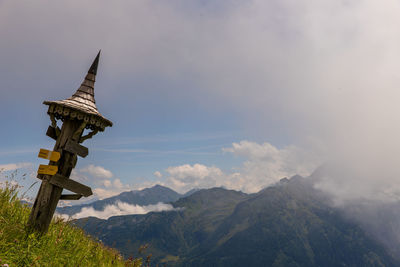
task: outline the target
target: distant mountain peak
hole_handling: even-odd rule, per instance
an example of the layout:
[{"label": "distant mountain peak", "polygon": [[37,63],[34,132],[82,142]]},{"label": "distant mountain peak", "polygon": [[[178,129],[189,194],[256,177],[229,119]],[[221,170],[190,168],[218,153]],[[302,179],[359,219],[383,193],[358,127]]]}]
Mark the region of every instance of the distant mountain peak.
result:
[{"label": "distant mountain peak", "polygon": [[173,190],[169,188],[158,184],[157,184],[152,187],[150,188],[160,188]]}]

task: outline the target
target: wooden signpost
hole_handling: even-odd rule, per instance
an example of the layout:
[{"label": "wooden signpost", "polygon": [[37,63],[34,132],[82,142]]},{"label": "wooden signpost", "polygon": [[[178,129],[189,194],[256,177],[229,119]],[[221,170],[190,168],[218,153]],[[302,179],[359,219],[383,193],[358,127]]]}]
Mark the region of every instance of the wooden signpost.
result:
[{"label": "wooden signpost", "polygon": [[[75,200],[92,195],[91,188],[78,182],[69,179],[72,170],[75,166],[77,161],[77,156],[84,157],[88,156],[88,149],[80,144],[93,136],[99,131],[103,131],[107,126],[112,126],[112,122],[105,118],[99,113],[95,104],[94,93],[94,86],[100,54],[100,51],[91,66],[83,82],[73,96],[67,99],[58,101],[44,101],[44,104],[49,106],[47,114],[50,116],[51,124],[47,130],[46,135],[56,140],[53,150],[40,149],[38,157],[49,160],[49,165],[39,165],[37,178],[41,179],[42,183],[39,190],[36,198],[28,222],[28,226],[32,229],[44,233],[47,231],[59,200]],[[61,194],[64,189],[69,190],[75,194]],[[61,129],[57,126],[57,120],[61,120],[62,124]],[[83,137],[83,134],[85,129],[92,130]]]}]

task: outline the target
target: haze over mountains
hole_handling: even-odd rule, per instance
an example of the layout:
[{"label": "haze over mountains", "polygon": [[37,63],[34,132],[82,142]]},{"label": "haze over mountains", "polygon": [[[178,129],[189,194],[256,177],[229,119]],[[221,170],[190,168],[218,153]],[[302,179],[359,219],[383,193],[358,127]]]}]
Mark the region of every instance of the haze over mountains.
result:
[{"label": "haze over mountains", "polygon": [[158,185],[155,186],[141,190],[136,190],[125,192],[115,196],[101,200],[98,200],[88,204],[60,207],[57,208],[57,212],[65,217],[70,216],[74,218],[79,218],[91,216],[102,218],[106,218],[117,215],[128,214],[140,214],[154,211],[171,210],[173,207],[167,203],[173,202],[182,197],[188,196],[197,190],[193,189],[184,194],[180,194],[166,187]]},{"label": "haze over mountains", "polygon": [[158,186],[141,191],[127,192],[115,197],[93,205],[100,207],[119,199],[133,203],[134,195],[142,195],[144,200],[135,199],[144,206],[157,201],[170,202],[172,207],[169,211],[151,212],[140,215],[115,216],[105,220],[93,217],[78,220],[74,222],[90,234],[97,237],[107,245],[117,248],[127,257],[137,255],[140,245],[149,244],[146,253],[152,253],[152,263],[166,263],[171,266],[305,266],[400,266],[399,250],[400,244],[400,209],[393,203],[352,202],[350,206],[337,206],[327,194],[315,188],[314,184],[319,179],[315,175],[308,178],[297,176],[288,179],[283,179],[275,185],[266,188],[255,194],[247,194],[237,191],[215,188],[199,190],[188,196],[182,196],[167,188]]}]

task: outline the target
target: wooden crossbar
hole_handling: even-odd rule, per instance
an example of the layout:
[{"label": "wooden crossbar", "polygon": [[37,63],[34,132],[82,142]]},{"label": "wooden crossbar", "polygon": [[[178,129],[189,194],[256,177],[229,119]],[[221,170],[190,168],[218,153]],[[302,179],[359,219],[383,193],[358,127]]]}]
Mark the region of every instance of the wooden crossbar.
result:
[{"label": "wooden crossbar", "polygon": [[88,155],[88,148],[81,145],[74,141],[70,140],[68,140],[65,146],[64,150],[65,150],[72,153],[76,154],[84,158],[85,157]]},{"label": "wooden crossbar", "polygon": [[[93,194],[91,188],[87,186],[73,180],[67,178],[59,174],[55,174],[49,179],[49,183],[50,183],[61,188],[66,189],[70,191],[84,196],[87,197]],[[45,176],[39,175],[36,177],[43,180]]]},{"label": "wooden crossbar", "polygon": [[62,196],[61,194],[60,200],[78,200],[83,196],[80,194],[63,194]]}]

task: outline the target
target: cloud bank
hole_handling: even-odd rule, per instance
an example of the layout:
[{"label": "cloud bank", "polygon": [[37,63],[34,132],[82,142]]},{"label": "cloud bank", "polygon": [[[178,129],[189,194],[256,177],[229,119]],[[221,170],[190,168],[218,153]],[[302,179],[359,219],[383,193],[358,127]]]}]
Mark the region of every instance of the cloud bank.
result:
[{"label": "cloud bank", "polygon": [[87,173],[98,178],[110,178],[113,176],[112,172],[100,166],[96,166],[91,164],[79,170],[82,171],[80,172]]},{"label": "cloud bank", "polygon": [[217,167],[200,164],[173,166],[166,169],[165,171],[167,175],[166,180],[160,180],[159,183],[169,187],[181,193],[184,193],[193,188],[200,188],[223,187],[238,190],[249,193],[255,193],[265,187],[275,183],[285,177],[290,177],[296,174],[305,176],[310,175],[321,162],[316,155],[294,146],[290,146],[279,149],[271,144],[266,142],[261,144],[244,140],[238,143],[233,143],[232,147],[224,148],[223,151],[227,153],[231,153],[236,156],[243,158],[244,162],[241,166],[229,171],[224,171]]},{"label": "cloud bank", "polygon": [[156,204],[152,205],[141,206],[137,205],[133,205],[126,203],[117,201],[114,205],[108,205],[101,211],[96,210],[91,207],[85,207],[81,209],[81,211],[71,216],[64,214],[58,215],[66,219],[77,219],[84,218],[92,216],[102,219],[107,219],[113,216],[127,215],[140,214],[145,214],[151,212],[171,211],[175,209],[172,205],[160,202]]},{"label": "cloud bank", "polygon": [[130,191],[131,187],[132,186],[123,184],[119,178],[116,178],[112,180],[109,179],[101,180],[101,185],[93,189],[94,196],[98,199],[104,199],[110,197],[111,197],[125,191]]},{"label": "cloud bank", "polygon": [[[4,39],[0,46],[2,65],[0,76],[3,86],[21,94],[19,88],[30,88],[32,80],[48,82],[48,77],[54,77],[54,81],[81,75],[87,69],[75,69],[76,63],[99,47],[104,49],[104,84],[114,89],[109,92],[102,92],[97,96],[109,100],[102,108],[122,121],[131,121],[133,112],[123,108],[140,106],[158,96],[163,100],[151,105],[158,108],[155,116],[176,106],[180,109],[171,116],[175,121],[182,113],[201,102],[202,111],[222,111],[237,115],[240,126],[251,134],[274,139],[287,144],[294,144],[320,154],[323,159],[334,163],[342,172],[331,171],[320,187],[342,198],[372,197],[390,188],[392,197],[399,194],[400,182],[398,155],[400,148],[400,106],[397,101],[400,97],[400,48],[400,2],[393,0],[382,1],[370,0],[351,1],[347,0],[295,1],[288,0],[220,1],[115,1],[111,2],[85,1],[37,1],[29,5],[25,2],[7,0],[0,3],[0,34]],[[219,177],[218,167],[191,166],[179,169],[187,174],[186,179],[178,173],[170,174],[177,187],[184,188],[188,178],[199,177],[204,184],[221,184],[222,177],[214,181],[203,174],[208,172]],[[247,160],[240,173],[249,179],[264,168],[264,159],[256,158]],[[284,164],[266,169],[267,179],[274,180],[274,174],[289,172]],[[58,96],[50,83],[47,89],[31,90],[27,94]],[[16,95],[4,93],[1,104],[14,103],[8,100]],[[141,99],[137,91],[131,88],[152,88],[141,94],[148,96]],[[244,153],[244,143],[240,149],[232,148],[231,153]],[[58,70],[59,62],[63,62],[63,74]],[[189,168],[200,173],[188,175]],[[172,104],[162,109],[164,101]],[[188,93],[187,88],[197,88]],[[24,73],[24,79],[20,79],[20,73]],[[293,167],[301,171],[303,167]]]},{"label": "cloud bank", "polygon": [[0,171],[4,171],[9,172],[7,171],[12,171],[24,168],[32,168],[33,166],[33,164],[28,162],[22,162],[20,163],[13,163],[0,165]]}]

